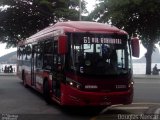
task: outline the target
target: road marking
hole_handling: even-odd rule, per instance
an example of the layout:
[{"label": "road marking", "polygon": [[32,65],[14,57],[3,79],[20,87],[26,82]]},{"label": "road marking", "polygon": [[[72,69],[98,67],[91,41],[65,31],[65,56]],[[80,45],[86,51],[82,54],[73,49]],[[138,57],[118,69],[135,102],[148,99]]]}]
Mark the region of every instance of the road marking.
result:
[{"label": "road marking", "polygon": [[[144,110],[149,109],[149,107],[143,106],[142,107],[136,106],[124,106],[118,105],[114,105],[109,107],[108,107],[101,111],[99,115],[103,116],[104,113],[108,110]],[[99,116],[96,116],[90,119],[91,120],[97,120]],[[136,105],[136,104],[135,103],[135,105]],[[138,105],[138,104],[137,103],[137,105]],[[160,111],[159,110],[159,112],[160,112]]]},{"label": "road marking", "polygon": [[155,110],[154,114],[155,116],[154,115],[153,120],[158,120],[159,116],[156,116],[160,114],[160,108],[159,108]]},{"label": "road marking", "polygon": [[156,109],[157,110],[153,113],[157,114],[160,114],[160,108]]},{"label": "road marking", "polygon": [[[103,110],[101,111],[99,115],[102,116],[103,116],[104,113],[109,110],[146,110],[150,108],[151,107],[145,105],[160,105],[160,103],[153,103],[141,102],[137,103],[139,102],[135,103],[129,104],[131,105],[136,105],[138,106],[125,106],[120,104],[118,105],[114,105],[107,107]],[[156,109],[156,111],[154,113],[154,115],[155,115],[160,114],[160,108]],[[96,117],[93,117],[89,120],[97,120],[99,116],[94,116]],[[154,119],[158,120],[157,117],[158,116],[154,116],[153,120]],[[143,105],[141,107],[139,105]]]},{"label": "road marking", "polygon": [[150,105],[160,105],[160,103],[152,103],[144,102],[141,102],[137,103],[133,103],[130,105],[147,105],[145,104]]},{"label": "road marking", "polygon": [[148,109],[149,107],[142,106],[142,107],[129,106],[127,107],[121,106],[123,107],[116,107],[111,109],[116,109],[120,110],[118,109],[123,110],[135,110]]},{"label": "road marking", "polygon": [[[149,107],[147,106],[140,106],[142,107],[138,106],[124,106],[120,104],[121,105],[113,105],[109,107],[106,107],[106,108],[102,110],[100,114],[102,114],[109,110],[114,110],[112,109],[119,110],[140,110],[149,109]],[[138,105],[143,104],[141,105],[145,104],[145,105],[150,103],[133,103],[130,105]]]},{"label": "road marking", "polygon": [[160,108],[157,108],[154,113],[155,117],[154,115],[153,120],[159,120],[158,117],[159,119],[160,109]]}]

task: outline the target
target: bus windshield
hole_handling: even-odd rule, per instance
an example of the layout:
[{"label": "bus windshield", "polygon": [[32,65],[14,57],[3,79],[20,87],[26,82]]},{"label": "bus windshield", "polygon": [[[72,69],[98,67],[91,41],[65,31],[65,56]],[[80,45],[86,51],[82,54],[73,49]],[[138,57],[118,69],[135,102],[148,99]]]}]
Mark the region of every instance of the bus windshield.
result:
[{"label": "bus windshield", "polygon": [[91,35],[83,34],[73,34],[71,38],[70,58],[71,60],[71,69],[77,72],[82,74],[99,75],[121,74],[125,74],[129,72],[130,70],[131,65],[130,52],[129,46],[127,40],[127,35],[107,35],[89,34]]}]

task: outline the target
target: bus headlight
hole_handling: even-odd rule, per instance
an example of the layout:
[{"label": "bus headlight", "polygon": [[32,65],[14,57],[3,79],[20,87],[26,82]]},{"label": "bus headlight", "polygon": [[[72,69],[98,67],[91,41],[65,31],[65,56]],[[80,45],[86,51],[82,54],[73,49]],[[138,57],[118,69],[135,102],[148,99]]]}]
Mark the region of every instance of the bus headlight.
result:
[{"label": "bus headlight", "polygon": [[132,81],[128,84],[128,88],[131,88],[133,86],[134,82]]},{"label": "bus headlight", "polygon": [[69,78],[66,78],[66,82],[69,86],[79,89],[83,88],[81,87],[83,86],[79,83]]}]

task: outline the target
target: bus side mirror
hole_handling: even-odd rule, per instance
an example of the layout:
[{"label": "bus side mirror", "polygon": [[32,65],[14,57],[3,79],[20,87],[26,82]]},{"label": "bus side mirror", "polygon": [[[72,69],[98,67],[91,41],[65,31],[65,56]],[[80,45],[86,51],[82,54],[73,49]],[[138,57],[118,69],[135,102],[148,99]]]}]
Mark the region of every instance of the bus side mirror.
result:
[{"label": "bus side mirror", "polygon": [[139,39],[136,37],[132,38],[131,37],[131,41],[132,55],[134,57],[139,57],[140,54],[140,50]]},{"label": "bus side mirror", "polygon": [[59,35],[58,44],[58,54],[63,55],[67,53],[67,36],[65,35],[61,35],[60,37]]}]

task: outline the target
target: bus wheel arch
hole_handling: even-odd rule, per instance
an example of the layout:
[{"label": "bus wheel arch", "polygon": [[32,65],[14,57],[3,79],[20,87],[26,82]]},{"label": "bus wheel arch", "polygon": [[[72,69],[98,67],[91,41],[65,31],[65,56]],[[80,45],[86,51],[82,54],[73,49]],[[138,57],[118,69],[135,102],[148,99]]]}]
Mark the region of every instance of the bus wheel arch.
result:
[{"label": "bus wheel arch", "polygon": [[51,103],[51,99],[49,85],[48,78],[44,78],[43,83],[43,95],[45,100],[47,104],[50,104]]}]

